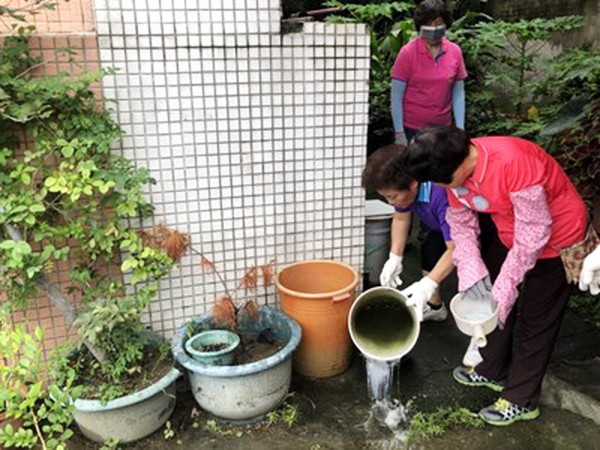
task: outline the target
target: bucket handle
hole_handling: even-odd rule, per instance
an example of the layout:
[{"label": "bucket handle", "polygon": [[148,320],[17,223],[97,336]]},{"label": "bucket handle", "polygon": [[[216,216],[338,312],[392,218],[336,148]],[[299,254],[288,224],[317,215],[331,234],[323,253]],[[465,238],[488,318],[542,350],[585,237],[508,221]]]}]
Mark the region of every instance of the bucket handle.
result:
[{"label": "bucket handle", "polygon": [[332,297],[332,303],[337,303],[346,300],[350,298],[350,294],[351,293],[348,292]]}]

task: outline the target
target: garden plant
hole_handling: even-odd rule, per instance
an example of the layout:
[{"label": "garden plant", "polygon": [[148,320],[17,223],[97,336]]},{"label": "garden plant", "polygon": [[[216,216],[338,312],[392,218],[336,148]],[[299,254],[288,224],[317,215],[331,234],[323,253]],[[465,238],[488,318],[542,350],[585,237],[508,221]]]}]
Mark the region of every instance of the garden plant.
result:
[{"label": "garden plant", "polygon": [[[13,35],[4,38],[0,57],[0,290],[11,313],[34,306],[36,300],[46,296],[52,306],[61,311],[68,330],[74,331],[82,344],[78,351],[62,356],[61,365],[74,369],[44,383],[28,383],[18,369],[10,384],[2,384],[0,400],[5,417],[24,418],[20,403],[39,410],[29,412],[20,427],[32,431],[41,441],[40,430],[50,437],[59,427],[48,414],[50,393],[55,401],[62,401],[54,389],[55,384],[72,395],[109,400],[144,387],[163,375],[173,364],[167,345],[150,337],[140,319],[157,289],[157,280],[171,269],[174,261],[163,252],[144,245],[139,230],[131,225],[153,213],[142,192],[153,182],[147,170],[135,167],[132,162],[111,152],[111,147],[123,134],[106,107],[94,94],[103,77],[112,75],[112,71],[82,72],[75,76],[65,73],[46,75],[40,72],[46,62],[29,54],[28,40],[34,36],[34,28],[24,23],[15,27]],[[21,337],[21,349],[31,354],[38,351],[40,336],[34,339]],[[20,332],[9,327],[10,319],[5,317],[2,330],[14,341]],[[128,273],[130,284],[137,287],[128,291],[123,280],[123,273]],[[50,438],[47,442],[52,448],[59,445]],[[33,438],[20,444],[40,442]],[[18,430],[19,436],[30,432]],[[6,371],[17,370],[9,365]],[[72,391],[71,386],[83,386]],[[9,357],[8,362],[19,362]],[[16,385],[22,390],[10,389]]]},{"label": "garden plant", "polygon": [[[275,274],[275,259],[261,266],[252,266],[245,269],[244,273],[233,290],[229,289],[226,281],[217,266],[200,251],[191,244],[189,235],[182,233],[161,223],[149,229],[142,231],[141,235],[144,245],[167,254],[172,260],[177,262],[188,252],[198,259],[197,264],[199,270],[214,277],[222,290],[222,294],[215,298],[210,311],[213,325],[210,329],[224,329],[239,334],[244,323],[256,323],[259,319],[259,308],[257,298],[257,289],[262,286],[265,290],[265,296],[267,296],[267,289],[272,286]],[[205,329],[199,329],[194,321],[189,321],[187,335],[191,337]],[[242,354],[247,350],[244,346],[244,339],[242,339]],[[241,355],[241,360],[246,360],[245,355]]]}]

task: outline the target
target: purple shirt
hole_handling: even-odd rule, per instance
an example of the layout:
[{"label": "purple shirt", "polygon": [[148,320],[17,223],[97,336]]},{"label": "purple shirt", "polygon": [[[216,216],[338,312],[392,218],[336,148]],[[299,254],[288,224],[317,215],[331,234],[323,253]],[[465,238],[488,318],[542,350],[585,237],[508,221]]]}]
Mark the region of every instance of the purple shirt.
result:
[{"label": "purple shirt", "polygon": [[447,194],[445,189],[436,185],[420,183],[419,190],[430,188],[431,190],[429,194],[424,196],[419,192],[418,198],[428,197],[429,201],[416,200],[407,208],[394,207],[397,212],[412,212],[428,227],[433,230],[441,231],[445,241],[451,241],[450,227],[446,221],[446,214],[448,207],[448,203]]}]

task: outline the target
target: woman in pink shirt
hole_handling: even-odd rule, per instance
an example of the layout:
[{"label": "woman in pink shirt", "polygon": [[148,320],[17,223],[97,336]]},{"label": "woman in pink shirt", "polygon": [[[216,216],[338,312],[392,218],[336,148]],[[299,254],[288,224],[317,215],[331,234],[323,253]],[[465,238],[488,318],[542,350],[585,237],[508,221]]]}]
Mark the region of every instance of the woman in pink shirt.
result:
[{"label": "woman in pink shirt", "polygon": [[[406,145],[418,130],[430,125],[450,125],[454,123],[460,128],[464,128],[465,106],[464,80],[467,74],[461,50],[458,46],[444,37],[445,32],[452,22],[451,13],[443,0],[424,0],[415,8],[414,19],[415,29],[420,35],[402,47],[396,58],[391,75],[391,108],[397,144]],[[451,118],[454,112],[454,122]]]},{"label": "woman in pink shirt", "polygon": [[[538,403],[542,382],[558,332],[566,304],[571,290],[559,252],[582,241],[588,225],[588,214],[584,204],[573,185],[557,162],[536,143],[513,137],[486,137],[470,139],[464,131],[454,127],[431,127],[415,135],[405,154],[404,162],[408,171],[419,181],[432,181],[447,188],[449,200],[447,216],[455,246],[453,261],[457,268],[460,292],[477,298],[491,295],[498,305],[499,327],[488,336],[487,345],[480,350],[484,360],[475,367],[458,366],[452,373],[457,382],[470,386],[485,386],[502,393],[497,402],[481,410],[479,414],[487,422],[494,425],[506,425],[516,421],[534,419],[539,415]],[[476,212],[489,212],[498,230],[498,239],[482,258],[477,240],[479,229]],[[520,334],[513,350],[513,332],[517,318],[517,302],[519,306]]]}]

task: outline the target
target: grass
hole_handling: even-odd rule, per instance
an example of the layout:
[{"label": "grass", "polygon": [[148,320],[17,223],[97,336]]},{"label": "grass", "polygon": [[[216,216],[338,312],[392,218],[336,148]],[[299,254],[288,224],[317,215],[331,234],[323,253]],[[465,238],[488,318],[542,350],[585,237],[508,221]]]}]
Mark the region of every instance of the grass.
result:
[{"label": "grass", "polygon": [[408,446],[424,441],[431,438],[440,436],[449,430],[459,428],[482,428],[485,424],[476,414],[463,407],[453,408],[447,407],[438,409],[434,412],[429,413],[419,412],[413,415],[410,427],[407,433],[407,442]]}]

